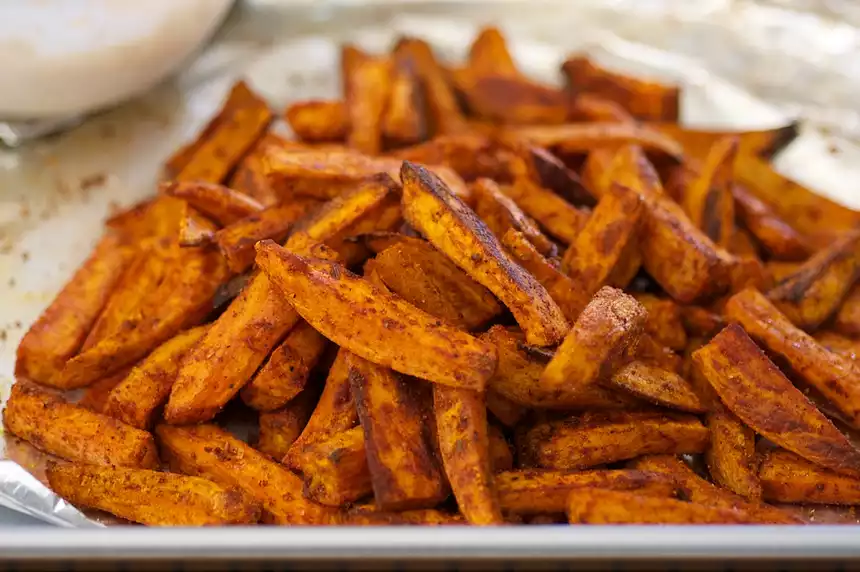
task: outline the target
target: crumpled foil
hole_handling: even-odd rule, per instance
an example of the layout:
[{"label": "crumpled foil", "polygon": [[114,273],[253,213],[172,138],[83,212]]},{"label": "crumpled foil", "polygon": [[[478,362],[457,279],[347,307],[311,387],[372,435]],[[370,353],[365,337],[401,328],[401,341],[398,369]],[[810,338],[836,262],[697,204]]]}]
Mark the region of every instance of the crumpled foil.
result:
[{"label": "crumpled foil", "polygon": [[[338,44],[350,40],[372,50],[385,50],[397,36],[408,33],[428,39],[446,59],[461,59],[480,24],[501,25],[522,68],[543,81],[556,82],[560,63],[571,51],[586,51],[606,66],[683,84],[682,121],[690,126],[745,129],[772,127],[801,119],[801,136],[776,158],[779,171],[850,207],[860,208],[860,101],[860,11],[855,2],[689,0],[579,0],[575,2],[482,2],[360,3],[350,1],[305,3],[300,8],[282,0],[246,0],[233,14],[211,45],[174,80],[135,101],[92,118],[71,131],[12,150],[0,149],[0,278],[0,401],[4,401],[13,381],[15,349],[22,336],[89,251],[101,232],[103,219],[113,208],[132,204],[153,192],[162,160],[200,128],[219,105],[232,82],[242,75],[278,110],[291,100],[339,96]],[[43,485],[47,456],[8,434],[0,440],[0,505],[63,527],[97,527],[118,522],[100,515],[79,512]],[[796,508],[813,522],[859,522],[852,511]]]}]

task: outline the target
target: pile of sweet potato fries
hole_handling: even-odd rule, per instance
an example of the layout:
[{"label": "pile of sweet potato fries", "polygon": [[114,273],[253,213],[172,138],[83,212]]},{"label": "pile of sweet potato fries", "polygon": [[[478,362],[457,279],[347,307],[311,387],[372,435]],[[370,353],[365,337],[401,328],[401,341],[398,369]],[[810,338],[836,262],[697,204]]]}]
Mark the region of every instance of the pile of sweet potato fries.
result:
[{"label": "pile of sweet potato fries", "polygon": [[[2,418],[8,431],[58,459],[47,471],[51,488],[70,502],[150,525],[279,524],[406,524],[803,523],[785,504],[860,504],[860,453],[845,434],[860,425],[860,214],[829,201],[773,171],[768,158],[796,135],[796,126],[737,133],[691,131],[678,124],[680,89],[614,73],[577,54],[566,61],[564,89],[536,83],[519,70],[498,30],[482,30],[462,67],[447,67],[421,39],[402,38],[388,55],[375,56],[348,45],[342,49],[342,100],[295,102],[283,114],[295,137],[280,137],[278,117],[242,82],[196,139],[169,158],[166,177],[154,198],[112,217],[93,252],[28,332],[18,348],[17,377]],[[241,407],[258,412],[258,434],[247,444],[223,428]],[[85,388],[80,402],[56,392]]]}]

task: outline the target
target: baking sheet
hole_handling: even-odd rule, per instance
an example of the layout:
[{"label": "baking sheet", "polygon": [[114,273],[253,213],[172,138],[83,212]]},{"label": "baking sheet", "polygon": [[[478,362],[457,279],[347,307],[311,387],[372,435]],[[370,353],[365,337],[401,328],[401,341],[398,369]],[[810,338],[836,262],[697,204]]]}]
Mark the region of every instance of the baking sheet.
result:
[{"label": "baking sheet", "polygon": [[[398,35],[406,33],[426,38],[448,59],[462,58],[480,23],[504,24],[519,65],[541,81],[556,82],[559,65],[569,51],[585,50],[609,66],[683,84],[683,121],[691,126],[754,129],[781,125],[819,104],[766,100],[753,94],[762,92],[761,83],[732,83],[708,71],[707,62],[687,48],[668,51],[667,36],[678,42],[698,26],[723,25],[725,42],[756,25],[760,13],[754,3],[736,3],[746,10],[731,26],[703,2],[693,11],[672,2],[654,2],[651,12],[643,12],[639,4],[607,9],[605,2],[584,2],[575,8],[549,3],[530,3],[528,10],[543,16],[525,15],[523,6],[486,8],[470,2],[454,6],[428,2],[405,10],[382,6],[334,11],[329,3],[296,11],[271,2],[245,3],[212,45],[181,76],[133,102],[92,119],[76,130],[19,150],[0,150],[0,400],[5,400],[13,379],[14,351],[22,335],[85,256],[101,232],[104,217],[118,207],[129,205],[152,193],[162,160],[181,143],[190,138],[218,107],[229,86],[241,75],[278,110],[291,100],[338,96],[338,44],[347,39],[371,50],[385,50]],[[776,161],[780,171],[847,205],[860,209],[860,149],[851,139],[850,110],[836,109],[835,113],[844,112],[845,138],[822,133],[820,117],[813,113],[799,137]],[[40,479],[45,457],[28,445],[10,437],[0,441],[0,504],[64,526],[94,525],[13,466],[12,460]],[[735,80],[755,71],[741,64],[732,74]],[[833,515],[819,509],[812,519],[829,522]],[[682,21],[689,27],[682,34],[665,32]],[[733,57],[726,44],[720,47],[727,58]],[[830,44],[807,50],[833,50]]]}]

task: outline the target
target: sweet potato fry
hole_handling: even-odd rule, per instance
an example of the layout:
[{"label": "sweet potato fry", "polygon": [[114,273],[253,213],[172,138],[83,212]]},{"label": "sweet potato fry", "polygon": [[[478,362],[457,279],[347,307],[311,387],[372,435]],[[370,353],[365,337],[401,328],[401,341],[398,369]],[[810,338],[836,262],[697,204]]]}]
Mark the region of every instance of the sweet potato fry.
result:
[{"label": "sweet potato fry", "polygon": [[860,504],[860,479],[843,475],[820,467],[788,451],[782,450],[770,450],[764,454],[759,471],[764,498],[770,502],[816,504],[855,505]]},{"label": "sweet potato fry", "polygon": [[475,201],[474,210],[496,236],[500,240],[509,229],[513,229],[522,233],[537,250],[544,256],[552,256],[556,254],[556,245],[543,234],[536,225],[520,208],[514,201],[502,192],[497,184],[492,179],[480,178],[471,186]]},{"label": "sweet potato fry", "polygon": [[789,262],[774,260],[769,260],[765,265],[765,271],[773,284],[778,284],[790,276],[796,273],[798,269],[802,266],[802,262]]},{"label": "sweet potato fry", "polygon": [[679,355],[669,348],[659,343],[649,333],[643,333],[639,338],[634,354],[636,359],[645,363],[655,365],[663,369],[677,373],[682,373],[683,360]]},{"label": "sweet potato fry", "polygon": [[88,386],[84,391],[77,405],[98,413],[103,413],[111,391],[124,380],[131,370],[130,368],[119,371],[95,382]]},{"label": "sweet potato fry", "polygon": [[134,251],[121,245],[120,238],[111,232],[103,237],[90,255],[52,302],[25,334],[18,347],[15,369],[16,376],[29,378],[44,384],[57,385],[60,381],[60,373],[65,363],[79,351],[102,310],[108,301],[134,255]]},{"label": "sweet potato fry", "polygon": [[284,117],[293,131],[301,140],[309,142],[339,142],[345,140],[350,129],[349,118],[345,104],[341,101],[317,100],[308,100],[291,104],[284,110]]},{"label": "sweet potato fry", "polygon": [[526,408],[504,396],[492,389],[488,389],[486,395],[487,409],[499,422],[506,426],[511,427],[515,426],[526,413]]},{"label": "sweet potato fry", "polygon": [[595,149],[589,152],[583,165],[581,172],[582,182],[591,194],[597,197],[601,197],[611,185],[612,165],[615,154],[615,149],[603,147]]},{"label": "sweet potato fry", "polygon": [[[496,355],[491,346],[445,324],[399,298],[383,291],[335,263],[305,258],[291,253],[268,241],[258,244],[257,262],[303,317],[324,335],[339,345],[374,362],[401,372],[451,386],[482,390],[495,367]],[[387,327],[381,327],[376,323],[353,319],[351,308],[355,304],[371,304],[371,309]],[[420,354],[413,351],[416,347],[422,347]]]},{"label": "sweet potato fry", "polygon": [[749,515],[738,510],[719,508],[672,499],[642,496],[626,491],[617,491],[585,487],[572,490],[568,501],[569,505],[568,516],[570,524],[667,524],[678,525],[749,524],[755,522]]},{"label": "sweet potato fry", "polygon": [[546,388],[574,393],[611,375],[620,365],[629,347],[635,346],[647,316],[646,312],[635,299],[619,290],[604,286],[594,297],[579,316],[574,325],[540,376],[540,383]]},{"label": "sweet potato fry", "polygon": [[263,510],[262,521],[268,523],[298,525],[318,525],[336,522],[337,512],[312,502],[302,497],[302,482],[300,478],[223,430],[213,425],[202,425],[181,427],[160,425],[155,430],[162,457],[172,471],[208,479],[224,487],[240,489],[260,504]]},{"label": "sweet potato fry", "polygon": [[386,286],[412,304],[428,313],[443,319],[448,323],[466,330],[476,329],[501,312],[501,308],[489,291],[474,281],[448,258],[428,243],[419,239],[405,237],[400,243],[381,252],[375,259],[375,269]]},{"label": "sweet potato fry", "polygon": [[632,123],[636,121],[623,106],[611,100],[597,95],[586,93],[577,93],[571,98],[569,114],[569,119],[573,121],[600,122]]},{"label": "sweet potato fry", "polygon": [[510,176],[514,179],[525,176],[542,187],[552,191],[573,205],[590,207],[596,204],[595,196],[586,189],[576,173],[571,170],[557,157],[547,150],[513,134],[495,131],[492,135],[493,142],[500,147],[506,153],[514,154],[515,159],[509,159],[508,171]]},{"label": "sweet potato fry", "polygon": [[795,122],[769,129],[746,131],[716,131],[691,129],[677,122],[663,122],[659,123],[647,123],[648,127],[657,130],[678,142],[683,146],[686,155],[698,161],[703,161],[712,148],[719,140],[729,137],[737,139],[739,143],[738,154],[768,158],[773,156],[793,141],[799,135],[799,123]]},{"label": "sweet potato fry", "polygon": [[845,235],[817,253],[801,265],[795,273],[785,278],[767,293],[770,300],[797,326],[806,330],[814,330],[835,312],[860,275],[860,232],[853,232]]},{"label": "sweet potato fry", "polygon": [[540,146],[554,149],[563,154],[584,154],[600,148],[617,148],[627,145],[637,145],[649,152],[667,156],[674,160],[680,160],[683,156],[683,149],[673,140],[646,127],[634,124],[612,123],[570,123],[557,125],[527,125],[508,128],[514,133]]},{"label": "sweet potato fry", "polygon": [[393,67],[391,81],[390,97],[382,118],[382,131],[384,140],[388,145],[399,146],[414,144],[426,139],[428,130],[428,122],[424,88],[418,74],[418,65],[413,55],[405,47],[400,49],[395,48],[393,55]]},{"label": "sweet potato fry", "polygon": [[471,71],[480,75],[497,75],[515,77],[520,75],[515,63],[508,49],[506,40],[498,28],[490,26],[480,30],[476,36],[470,47],[467,61]]},{"label": "sweet potato fry", "polygon": [[255,524],[260,518],[260,507],[240,490],[226,489],[206,479],[140,469],[118,468],[77,464],[51,464],[46,471],[49,485],[54,492],[77,506],[103,510],[130,521],[153,526],[196,526],[242,524]]},{"label": "sweet potato fry", "polygon": [[401,525],[414,526],[418,525],[431,526],[463,525],[467,524],[464,518],[458,514],[450,514],[434,509],[420,509],[395,512],[390,512],[378,510],[374,507],[355,507],[342,517],[341,524],[352,526],[386,526]]},{"label": "sweet potato fry", "polygon": [[259,433],[255,447],[275,460],[280,461],[285,457],[305,428],[317,403],[320,393],[318,387],[308,386],[300,394],[284,407],[278,410],[269,412],[261,412],[259,418]]},{"label": "sweet potato fry", "polygon": [[460,510],[470,524],[482,526],[502,524],[503,521],[493,481],[493,471],[485,403],[482,395],[472,391],[438,386],[433,386],[434,408],[443,466]]},{"label": "sweet potato fry", "polygon": [[645,324],[645,332],[649,334],[659,343],[674,350],[683,350],[687,344],[687,338],[682,321],[682,307],[670,299],[660,298],[654,295],[637,293],[633,296],[648,311],[648,318]]},{"label": "sweet potato fry", "polygon": [[[632,256],[637,261],[641,261],[636,243],[644,205],[637,193],[620,186],[613,186],[604,193],[589,219],[566,251],[562,260],[562,270],[590,297],[602,286],[612,279],[622,260]],[[638,263],[635,268],[623,271],[628,275],[635,274],[638,269]]]},{"label": "sweet potato fry", "polygon": [[496,345],[498,356],[498,365],[494,374],[490,379],[488,396],[495,392],[507,399],[526,407],[564,409],[619,409],[631,404],[631,400],[625,400],[623,396],[597,385],[592,385],[577,391],[567,391],[566,388],[556,389],[544,386],[540,381],[540,377],[545,367],[545,361],[538,360],[521,349],[515,336],[501,326],[494,326],[481,338]]},{"label": "sweet potato fry", "polygon": [[232,224],[246,217],[263,210],[263,205],[246,195],[220,185],[200,182],[187,182],[173,181],[161,183],[160,192],[186,201],[190,206],[224,226]]},{"label": "sweet potato fry", "polygon": [[301,393],[304,389],[312,370],[320,359],[327,346],[327,340],[303,320],[289,331],[284,340],[272,352],[266,361],[248,384],[243,387],[240,393],[242,399],[248,406],[261,411],[272,411],[284,406]]},{"label": "sweet potato fry", "polygon": [[258,240],[271,239],[277,241],[283,241],[295,222],[305,215],[318,204],[316,200],[296,197],[287,204],[277,205],[268,208],[234,223],[216,232],[214,236],[214,241],[225,258],[231,271],[238,274],[247,270],[253,263],[255,255],[254,245]]},{"label": "sweet potato fry", "polygon": [[539,467],[558,469],[580,469],[627,459],[642,455],[667,453],[678,454],[703,452],[708,444],[708,430],[695,416],[657,411],[606,411],[602,412],[589,412],[560,421],[538,424],[528,432],[526,439],[528,449]]},{"label": "sweet potato fry", "polygon": [[772,257],[779,260],[793,261],[806,259],[811,252],[811,248],[806,238],[795,230],[789,223],[777,215],[771,207],[753,194],[744,185],[734,184],[732,188],[738,218]]},{"label": "sweet potato fry", "polygon": [[272,119],[272,114],[265,102],[249,90],[243,81],[235,86],[216,123],[207,127],[196,142],[189,149],[189,158],[173,177],[178,181],[199,181],[216,184],[221,182],[255,143],[262,136]]},{"label": "sweet potato fry", "polygon": [[682,206],[694,224],[700,229],[716,244],[724,248],[729,248],[734,231],[735,219],[734,199],[732,194],[733,180],[733,163],[738,150],[738,141],[734,138],[727,137],[717,141],[705,157],[697,175],[685,190],[682,200]]},{"label": "sweet potato fry", "polygon": [[576,208],[554,193],[526,179],[519,179],[514,184],[502,186],[501,190],[518,205],[521,209],[535,220],[553,236],[567,244],[572,244],[580,233],[588,218],[585,212]]},{"label": "sweet potato fry", "polygon": [[206,332],[207,326],[201,326],[181,333],[156,348],[148,357],[141,361],[109,395],[103,412],[108,415],[136,428],[145,430],[151,427],[159,410],[167,400],[176,377],[182,357],[199,341]]},{"label": "sweet potato fry", "polygon": [[178,244],[185,247],[207,245],[212,242],[215,233],[219,227],[217,224],[202,214],[196,209],[192,207],[185,202],[185,214],[179,222],[178,239]]},{"label": "sweet potato fry", "polygon": [[673,480],[658,474],[645,471],[630,470],[555,471],[549,470],[519,470],[502,472],[496,475],[495,482],[501,507],[504,511],[519,514],[532,514],[565,512],[567,505],[567,500],[573,490],[582,487],[592,487],[610,490],[630,491],[640,495],[662,498],[671,498],[675,492],[675,484]]},{"label": "sweet potato fry", "polygon": [[562,71],[567,80],[568,89],[575,94],[586,93],[599,96],[619,104],[637,119],[675,122],[679,119],[680,93],[679,87],[673,87],[632,77],[605,69],[584,55],[577,55],[566,60],[562,66]]},{"label": "sweet potato fry", "polygon": [[155,468],[159,462],[155,444],[150,434],[124,424],[114,419],[67,402],[56,395],[22,383],[15,383],[3,412],[3,425],[10,433],[33,444],[38,449],[61,458],[84,463],[142,468]]},{"label": "sweet potato fry", "polygon": [[833,326],[836,331],[845,335],[857,337],[860,336],[860,286],[855,285],[849,292],[844,299],[833,320]]},{"label": "sweet potato fry", "polygon": [[349,126],[347,137],[348,146],[366,154],[375,155],[380,152],[382,145],[382,118],[391,93],[392,63],[389,58],[376,58],[363,55],[355,58],[344,57],[343,84],[345,91],[345,100]]},{"label": "sweet potato fry", "polygon": [[831,331],[821,330],[814,335],[814,339],[823,347],[827,350],[853,361],[860,359],[860,341],[850,338],[844,336]]},{"label": "sweet potato fry", "polygon": [[562,124],[567,119],[568,113],[567,97],[561,90],[540,84],[520,75],[515,76],[479,73],[472,69],[467,69],[455,75],[455,83],[470,111],[479,118],[506,125],[543,125]]},{"label": "sweet potato fry", "polygon": [[627,468],[666,476],[673,479],[681,497],[694,503],[717,508],[739,510],[749,515],[755,522],[763,524],[802,524],[803,521],[783,510],[760,502],[748,502],[744,498],[725,489],[718,487],[701,477],[677,456],[667,455],[652,455],[638,458],[629,462]]},{"label": "sweet potato fry", "polygon": [[494,473],[511,470],[514,463],[513,454],[507,440],[501,430],[497,425],[490,423],[488,427],[489,447],[489,451],[492,469]]},{"label": "sweet potato fry", "polygon": [[717,393],[726,407],[757,432],[779,445],[819,465],[848,474],[860,474],[860,454],[847,439],[779,370],[755,344],[738,324],[731,324],[702,348],[693,353],[694,363]]},{"label": "sweet potato fry", "polygon": [[446,497],[447,492],[442,475],[424,434],[425,425],[421,419],[430,412],[421,410],[418,399],[409,383],[390,370],[367,361],[351,353],[347,357],[351,390],[354,397],[366,442],[367,458],[377,507],[384,510],[400,510],[433,507]]},{"label": "sweet potato fry", "polygon": [[502,243],[511,254],[516,262],[532,274],[547,291],[569,321],[574,322],[588,303],[591,297],[591,293],[586,292],[580,285],[558,270],[545,258],[539,253],[525,235],[511,228],[501,238]]},{"label": "sweet potato fry", "polygon": [[609,377],[606,382],[611,387],[621,389],[647,401],[670,408],[695,413],[703,413],[706,409],[688,382],[674,372],[649,365],[639,361],[634,361],[624,366]]},{"label": "sweet potato fry", "polygon": [[340,348],[329,371],[322,394],[307,423],[301,433],[289,449],[281,462],[291,468],[298,470],[297,460],[304,446],[323,441],[336,434],[355,427],[359,421],[349,383],[349,370],[347,360],[347,350]]},{"label": "sweet potato fry", "polygon": [[705,456],[710,474],[718,484],[749,500],[761,500],[761,486],[756,471],[755,444],[755,432],[745,425],[732,413],[725,408],[721,403],[717,403],[707,415],[706,422],[711,434],[711,442]]},{"label": "sweet potato fry", "polygon": [[367,456],[364,431],[361,427],[355,427],[320,442],[305,445],[296,459],[296,465],[304,477],[304,493],[306,497],[326,506],[339,507],[373,494]]},{"label": "sweet potato fry", "polygon": [[788,364],[797,375],[820,392],[855,426],[860,426],[860,378],[849,360],[828,351],[811,337],[791,324],[789,320],[761,294],[754,290],[744,290],[731,298],[726,305],[725,313],[728,318],[738,322],[751,336],[762,344],[770,353],[778,356]]},{"label": "sweet potato fry", "polygon": [[451,168],[466,181],[472,181],[482,177],[498,180],[511,180],[510,163],[515,157],[511,152],[503,149],[487,136],[470,132],[466,133],[438,136],[424,143],[393,151],[391,156],[403,161],[428,165],[441,165]]},{"label": "sweet potato fry", "polygon": [[721,315],[699,306],[682,306],[680,309],[683,326],[689,336],[694,336],[709,337],[715,334],[725,326],[725,321]]},{"label": "sweet potato fry", "polygon": [[400,174],[404,185],[403,206],[404,218],[437,248],[444,253],[479,283],[486,287],[510,309],[526,334],[527,340],[534,345],[550,345],[560,340],[569,327],[560,310],[545,289],[529,274],[511,260],[486,226],[471,210],[451,193],[440,180],[427,170],[406,161]]}]

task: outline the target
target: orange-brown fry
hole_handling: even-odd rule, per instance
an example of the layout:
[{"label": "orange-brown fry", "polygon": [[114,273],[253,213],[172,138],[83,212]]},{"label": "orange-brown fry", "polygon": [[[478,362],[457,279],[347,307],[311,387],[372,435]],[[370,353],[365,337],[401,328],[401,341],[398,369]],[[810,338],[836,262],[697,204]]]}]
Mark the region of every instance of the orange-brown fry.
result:
[{"label": "orange-brown fry", "polygon": [[833,328],[844,335],[857,337],[860,336],[860,286],[855,285],[845,297],[833,320]]},{"label": "orange-brown fry", "polygon": [[475,201],[474,211],[500,240],[509,229],[513,229],[522,233],[543,256],[554,256],[557,250],[556,245],[541,232],[533,220],[528,217],[512,199],[502,192],[498,185],[492,179],[480,178],[471,186]]},{"label": "orange-brown fry", "polygon": [[418,64],[407,48],[394,49],[390,97],[382,118],[382,131],[385,142],[390,145],[399,146],[417,143],[427,138],[428,122],[424,87],[418,74]]},{"label": "orange-brown fry", "polygon": [[345,92],[345,101],[349,127],[347,142],[349,147],[370,155],[378,154],[382,147],[382,117],[390,97],[392,74],[392,61],[388,58],[376,58],[362,54],[356,57],[349,57],[344,53],[343,60],[343,84]]},{"label": "orange-brown fry", "polygon": [[[491,462],[491,466],[494,473],[511,470],[514,464],[513,453],[509,444],[502,431],[497,425],[490,423],[488,426],[489,451]],[[490,411],[489,406],[486,410]]]},{"label": "orange-brown fry", "polygon": [[822,347],[829,351],[839,355],[852,361],[860,360],[860,340],[849,338],[835,332],[826,330],[820,330],[814,334],[814,338]]},{"label": "orange-brown fry", "polygon": [[634,354],[635,358],[640,361],[658,366],[658,367],[681,374],[683,371],[683,361],[681,357],[671,349],[659,343],[649,333],[643,333],[639,338]]},{"label": "orange-brown fry", "polygon": [[103,413],[110,394],[113,389],[122,382],[129,373],[131,368],[120,370],[89,385],[84,391],[77,405],[98,413]]},{"label": "orange-brown fry", "polygon": [[706,420],[711,436],[710,446],[705,455],[709,471],[714,481],[725,488],[751,501],[761,500],[761,485],[756,471],[755,436],[754,431],[718,402],[708,414]]},{"label": "orange-brown fry", "polygon": [[573,121],[606,122],[629,123],[636,121],[623,106],[611,100],[598,95],[586,93],[575,93],[570,103],[569,119]]},{"label": "orange-brown fry", "polygon": [[259,433],[255,447],[275,460],[280,462],[288,453],[307,425],[319,397],[319,387],[307,387],[294,399],[284,407],[278,410],[269,412],[261,412],[259,416]]},{"label": "orange-brown fry", "polygon": [[201,182],[189,182],[173,181],[160,184],[160,192],[183,200],[195,209],[224,226],[232,224],[246,217],[263,210],[264,206],[250,197],[221,185]]},{"label": "orange-brown fry", "polygon": [[716,244],[724,248],[729,248],[734,233],[735,217],[734,199],[732,194],[733,180],[733,163],[738,150],[738,142],[736,138],[727,137],[716,141],[705,158],[697,175],[686,188],[681,203],[692,222],[700,229]]},{"label": "orange-brown fry", "polygon": [[674,140],[646,127],[635,124],[597,122],[593,123],[572,123],[556,125],[527,125],[509,128],[512,132],[537,145],[554,149],[565,154],[579,154],[588,153],[601,148],[617,148],[629,145],[637,145],[650,152],[666,156],[674,160],[680,160],[683,156],[683,150]]},{"label": "orange-brown fry", "polygon": [[759,471],[764,498],[770,502],[789,503],[847,505],[860,505],[860,479],[843,475],[820,467],[788,451],[782,450],[769,450],[764,454]]},{"label": "orange-brown fry", "polygon": [[293,131],[301,140],[309,142],[339,142],[345,140],[350,129],[349,118],[346,106],[342,101],[326,100],[306,100],[291,104],[284,110],[284,117]]},{"label": "orange-brown fry", "polygon": [[670,299],[662,298],[649,294],[642,294],[638,293],[633,296],[648,311],[648,318],[645,324],[645,332],[649,334],[659,343],[676,351],[685,349],[687,343],[687,337],[682,321],[682,307]]},{"label": "orange-brown fry", "polygon": [[304,476],[304,496],[323,505],[336,507],[348,505],[373,493],[364,432],[361,426],[335,434],[326,440],[305,445],[296,457],[296,467]]},{"label": "orange-brown fry", "polygon": [[752,193],[744,185],[736,184],[732,187],[738,218],[763,247],[774,259],[790,261],[803,260],[811,254],[811,248],[806,238],[795,230],[788,222],[776,214],[771,207]]},{"label": "orange-brown fry", "polygon": [[559,89],[540,84],[523,76],[500,75],[492,73],[482,74],[470,68],[453,73],[454,82],[472,114],[482,119],[497,123],[511,125],[547,125],[564,123],[568,115],[568,107],[567,96]]},{"label": "orange-brown fry", "polygon": [[587,213],[575,207],[556,194],[527,179],[520,178],[511,185],[505,185],[499,188],[527,214],[540,224],[550,234],[567,244],[573,244],[588,219]]},{"label": "orange-brown fry", "polygon": [[772,157],[795,139],[799,133],[799,123],[795,122],[769,129],[745,131],[721,131],[692,129],[678,122],[647,123],[650,128],[660,131],[680,143],[683,147],[686,155],[697,161],[704,161],[714,144],[727,137],[736,138],[739,143],[738,153],[751,156]]},{"label": "orange-brown fry", "polygon": [[626,391],[641,399],[669,408],[696,413],[704,413],[706,408],[688,382],[676,373],[638,361],[634,361],[621,368],[609,377],[605,383],[612,387]]},{"label": "orange-brown fry", "polygon": [[738,510],[714,507],[671,499],[641,496],[627,491],[616,491],[585,487],[575,489],[570,493],[568,515],[570,524],[637,524],[708,525],[721,524],[749,524],[756,521],[746,513]]}]

